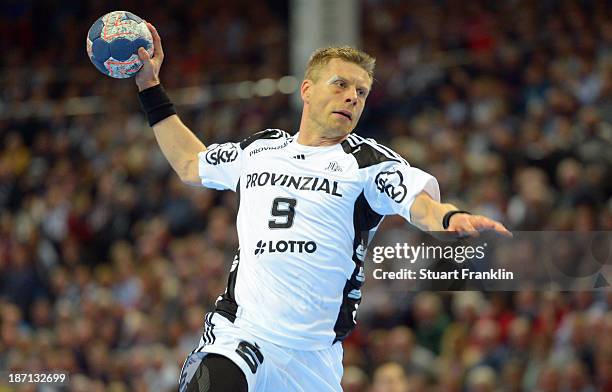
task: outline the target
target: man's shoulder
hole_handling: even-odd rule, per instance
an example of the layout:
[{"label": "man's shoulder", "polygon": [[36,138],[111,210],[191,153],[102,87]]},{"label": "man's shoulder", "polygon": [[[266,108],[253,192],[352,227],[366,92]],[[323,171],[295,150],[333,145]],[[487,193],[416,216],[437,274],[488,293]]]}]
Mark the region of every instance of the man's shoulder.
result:
[{"label": "man's shoulder", "polygon": [[287,139],[291,138],[291,135],[285,131],[280,129],[266,129],[256,133],[244,139],[240,144],[240,148],[243,150],[250,146],[257,141]]},{"label": "man's shoulder", "polygon": [[353,155],[360,169],[365,168],[385,162],[393,161],[408,165],[407,161],[394,151],[370,138],[365,138],[353,133],[348,136],[341,144],[345,153]]}]

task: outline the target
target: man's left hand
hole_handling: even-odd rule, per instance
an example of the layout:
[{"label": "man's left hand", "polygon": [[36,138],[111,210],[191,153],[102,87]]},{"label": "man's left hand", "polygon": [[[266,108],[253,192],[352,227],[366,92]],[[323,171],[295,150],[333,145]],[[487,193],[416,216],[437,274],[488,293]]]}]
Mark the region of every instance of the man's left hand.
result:
[{"label": "man's left hand", "polygon": [[472,215],[465,213],[455,213],[450,219],[448,228],[446,231],[456,232],[461,237],[479,237],[479,231],[492,230],[507,237],[513,237],[512,233],[501,223],[481,215]]}]

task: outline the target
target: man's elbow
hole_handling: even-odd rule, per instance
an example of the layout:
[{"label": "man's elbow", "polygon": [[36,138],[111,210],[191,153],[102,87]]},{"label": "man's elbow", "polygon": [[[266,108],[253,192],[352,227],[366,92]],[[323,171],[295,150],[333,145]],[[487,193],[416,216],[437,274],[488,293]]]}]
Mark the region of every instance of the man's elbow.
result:
[{"label": "man's elbow", "polygon": [[197,186],[201,185],[200,179],[199,178],[185,177],[180,177],[180,179],[184,184],[192,186]]},{"label": "man's elbow", "polygon": [[424,192],[420,192],[415,198],[410,208],[410,212],[411,222],[422,230],[426,228],[424,224],[430,216],[432,211],[432,205],[433,201],[429,195]]},{"label": "man's elbow", "polygon": [[199,175],[197,161],[193,160],[186,162],[179,167],[175,170],[181,181],[186,184],[191,185],[200,185],[201,181]]}]

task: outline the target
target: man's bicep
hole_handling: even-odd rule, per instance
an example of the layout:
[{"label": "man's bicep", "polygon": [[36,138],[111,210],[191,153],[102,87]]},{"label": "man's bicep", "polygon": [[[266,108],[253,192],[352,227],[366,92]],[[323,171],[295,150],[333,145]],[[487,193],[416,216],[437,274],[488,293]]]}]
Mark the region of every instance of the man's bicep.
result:
[{"label": "man's bicep", "polygon": [[365,188],[365,195],[372,208],[378,213],[384,215],[391,215],[396,214],[400,215],[410,222],[411,220],[410,210],[417,196],[422,192],[428,194],[431,199],[436,200],[440,199],[439,187],[436,179],[429,174],[419,169],[398,162],[396,163],[387,163],[374,166],[368,170]]}]

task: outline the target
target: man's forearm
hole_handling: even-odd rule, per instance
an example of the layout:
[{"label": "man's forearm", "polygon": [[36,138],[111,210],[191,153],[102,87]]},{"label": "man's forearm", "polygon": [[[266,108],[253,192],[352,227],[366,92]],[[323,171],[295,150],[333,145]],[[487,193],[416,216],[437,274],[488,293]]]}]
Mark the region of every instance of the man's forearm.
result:
[{"label": "man's forearm", "polygon": [[492,230],[508,237],[512,237],[512,233],[505,228],[501,223],[481,215],[473,215],[465,211],[460,211],[452,204],[443,204],[431,199],[426,193],[421,192],[415,199],[410,209],[411,219],[411,223],[420,229],[429,232],[437,238],[443,239],[443,236],[439,236],[433,233],[444,231],[456,233],[461,238],[464,236],[479,236],[478,231],[488,230]]},{"label": "man's forearm", "polygon": [[150,57],[148,52],[142,46],[138,51],[138,55],[143,64],[141,70],[136,74],[135,81],[139,91],[139,99],[142,107],[146,114],[149,125],[153,127],[156,139],[165,157],[183,182],[193,184],[199,184],[198,153],[205,150],[205,146],[178,117],[172,103],[160,83],[159,72],[164,56],[161,39],[153,24],[147,23],[147,27],[152,35],[154,50],[154,56]]},{"label": "man's forearm", "polygon": [[442,224],[444,216],[447,212],[457,210],[457,207],[448,203],[439,203],[431,199],[426,193],[422,192],[416,197],[410,210],[411,218],[411,223],[420,229],[426,231],[444,231]]},{"label": "man's forearm", "polygon": [[139,86],[139,101],[146,114],[149,125],[154,129],[156,139],[165,157],[184,183],[199,184],[198,159],[197,154],[205,149],[204,145],[178,117],[174,106],[162,86],[158,83],[146,89],[141,89],[141,85],[146,86],[144,81]]}]

